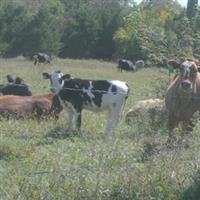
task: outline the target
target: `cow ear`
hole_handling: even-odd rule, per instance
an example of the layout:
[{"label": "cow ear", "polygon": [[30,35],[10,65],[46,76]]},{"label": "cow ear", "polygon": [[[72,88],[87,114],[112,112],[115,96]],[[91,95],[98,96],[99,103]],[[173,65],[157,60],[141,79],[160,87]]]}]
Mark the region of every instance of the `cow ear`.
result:
[{"label": "cow ear", "polygon": [[179,68],[180,67],[180,63],[174,60],[169,60],[168,63],[168,65],[170,65],[174,67],[175,68]]},{"label": "cow ear", "polygon": [[70,74],[66,74],[62,76],[61,79],[63,80],[67,80],[71,79],[71,75]]},{"label": "cow ear", "polygon": [[19,77],[16,77],[15,82],[15,84],[25,84],[23,79]]},{"label": "cow ear", "polygon": [[9,74],[6,76],[8,82],[11,83],[15,82],[14,81],[13,77]]},{"label": "cow ear", "polygon": [[43,78],[44,79],[50,79],[50,75],[47,73],[45,72],[42,74]]}]

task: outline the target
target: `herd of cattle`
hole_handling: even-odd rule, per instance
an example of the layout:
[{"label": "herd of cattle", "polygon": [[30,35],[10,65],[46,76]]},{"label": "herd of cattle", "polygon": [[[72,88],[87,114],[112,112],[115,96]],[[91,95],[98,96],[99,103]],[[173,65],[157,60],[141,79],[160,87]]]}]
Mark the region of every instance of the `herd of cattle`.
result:
[{"label": "herd of cattle", "polygon": [[[50,79],[50,87],[51,93],[37,96],[33,96],[27,84],[19,76],[14,79],[11,75],[7,75],[8,84],[0,85],[0,92],[3,96],[0,96],[0,115],[8,119],[11,117],[20,118],[32,117],[39,120],[46,116],[51,116],[57,120],[59,115],[63,109],[67,111],[68,115],[68,127],[71,127],[73,121],[75,121],[77,129],[81,128],[82,109],[86,109],[94,111],[108,110],[107,126],[104,132],[106,136],[111,136],[113,130],[120,118],[124,106],[129,94],[129,88],[126,82],[115,80],[86,80],[72,77],[69,73],[64,75],[61,71],[56,71],[50,74],[48,73],[42,73],[43,79]],[[135,107],[128,112],[126,116],[126,121],[130,123],[130,118],[139,112],[140,108],[159,110],[159,114],[161,112],[168,115],[169,127],[169,136],[171,136],[174,128],[181,122],[186,127],[192,127],[192,123],[191,119],[194,113],[200,109],[200,73],[199,61],[186,59],[181,61],[171,60],[167,63],[177,69],[177,73],[174,77],[166,92],[165,99],[161,100],[155,99],[138,102]],[[134,64],[126,60],[121,59],[118,64],[118,69],[135,71],[138,66],[144,67],[144,62],[140,60]],[[132,67],[128,70],[127,67]]]},{"label": "herd of cattle", "polygon": [[[26,93],[28,88],[22,79],[19,83],[15,80],[9,75],[7,76],[8,82],[6,85],[2,86],[0,92],[5,95],[0,97],[0,115],[7,118],[13,117],[35,117],[40,120],[43,116],[50,115],[54,117],[54,118],[58,118],[59,113],[64,109],[68,112],[68,126],[70,127],[72,124],[73,118],[76,123],[77,130],[81,128],[81,117],[83,109],[87,109],[97,111],[108,110],[108,116],[107,125],[105,131],[105,135],[107,136],[111,135],[113,129],[116,125],[120,117],[120,114],[128,96],[129,90],[128,85],[124,82],[116,80],[85,80],[71,77],[69,74],[64,74],[59,71],[56,71],[51,74],[43,73],[43,79],[50,79],[50,87],[52,94],[43,95],[37,96],[30,96],[30,93]],[[13,94],[13,90],[9,89],[14,87],[14,96]],[[19,79],[18,77],[15,79]],[[18,96],[23,95],[25,96]]]},{"label": "herd of cattle", "polygon": [[[126,71],[130,71],[134,72],[140,69],[144,68],[145,64],[143,60],[137,60],[134,64],[132,61],[125,59],[120,59],[118,62],[118,67],[117,65],[118,70],[122,72],[123,70]],[[40,52],[35,55],[34,56],[34,65],[42,63],[49,63],[49,65],[51,61],[51,57],[48,55],[44,53],[40,53]]]}]

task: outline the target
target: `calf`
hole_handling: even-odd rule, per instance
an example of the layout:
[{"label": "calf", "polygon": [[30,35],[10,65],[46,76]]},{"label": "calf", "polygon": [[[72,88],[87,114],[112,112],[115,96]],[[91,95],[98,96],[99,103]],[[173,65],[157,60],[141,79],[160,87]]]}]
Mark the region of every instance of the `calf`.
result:
[{"label": "calf", "polygon": [[16,96],[12,95],[0,96],[0,116],[8,118],[13,117],[19,118],[24,117],[22,118],[30,117],[37,118],[38,120],[45,116],[51,116],[57,119],[60,112],[61,112],[62,108],[57,96],[52,94],[46,94],[48,95],[33,96],[27,97],[29,96]]},{"label": "calf", "polygon": [[118,70],[122,72],[123,70],[128,71],[136,71],[136,68],[133,63],[129,60],[124,59],[120,59],[118,63]]},{"label": "calf", "polygon": [[51,59],[50,56],[44,53],[38,53],[38,54],[34,56],[34,64],[35,66],[38,62],[38,64],[41,63],[50,63]]},{"label": "calf", "polygon": [[107,123],[107,126],[105,130],[105,135],[111,135],[113,129],[116,125],[119,119],[120,114],[128,96],[129,89],[126,83],[118,80],[85,80],[76,78],[72,78],[69,74],[63,75],[59,70],[50,74],[48,73],[43,73],[43,79],[50,79],[51,83],[51,91],[56,94],[57,94],[62,106],[67,110],[69,116],[68,117],[68,124],[70,128],[70,126],[74,117],[75,117],[76,123],[77,128],[80,129],[81,125],[81,114],[83,109],[87,109],[95,111],[100,111],[105,110],[109,111]]}]

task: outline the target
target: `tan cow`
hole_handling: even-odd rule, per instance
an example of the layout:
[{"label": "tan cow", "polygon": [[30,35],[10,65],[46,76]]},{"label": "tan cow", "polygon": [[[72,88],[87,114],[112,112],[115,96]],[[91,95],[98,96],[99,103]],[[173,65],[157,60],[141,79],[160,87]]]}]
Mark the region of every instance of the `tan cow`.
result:
[{"label": "tan cow", "polygon": [[169,125],[170,137],[172,130],[180,123],[178,122],[183,122],[183,125],[187,126],[192,123],[191,122],[191,118],[196,111],[200,109],[200,75],[198,67],[195,61],[189,60],[185,60],[185,61],[181,63],[174,61],[170,63],[173,64],[174,62],[174,67],[179,68],[179,72],[173,81],[168,88],[166,93],[165,102],[169,115]]},{"label": "tan cow", "polygon": [[153,126],[157,123],[162,123],[162,120],[165,120],[167,117],[167,112],[164,100],[163,99],[159,99],[155,98],[157,99],[150,99],[138,101],[128,112],[126,115],[125,122],[130,125],[133,125],[134,119],[136,120],[138,117],[142,119],[144,116],[146,114],[150,120],[151,124],[149,125]]},{"label": "tan cow", "polygon": [[52,94],[46,94],[48,95],[32,96],[20,96],[10,95],[0,96],[0,116],[8,118],[12,117],[17,118],[22,118],[20,117],[26,118],[28,117],[40,119],[45,116],[51,116],[57,119],[60,112],[61,112],[62,108],[59,101],[57,96],[55,96]]}]

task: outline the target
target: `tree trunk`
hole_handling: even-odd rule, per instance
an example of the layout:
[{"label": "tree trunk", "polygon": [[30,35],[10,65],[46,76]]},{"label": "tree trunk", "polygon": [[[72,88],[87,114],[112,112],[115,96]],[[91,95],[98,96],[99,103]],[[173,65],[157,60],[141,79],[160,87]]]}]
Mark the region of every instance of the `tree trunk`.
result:
[{"label": "tree trunk", "polygon": [[195,16],[196,12],[196,9],[198,4],[198,0],[188,0],[187,7],[186,16],[187,14],[188,19],[190,19]]}]

